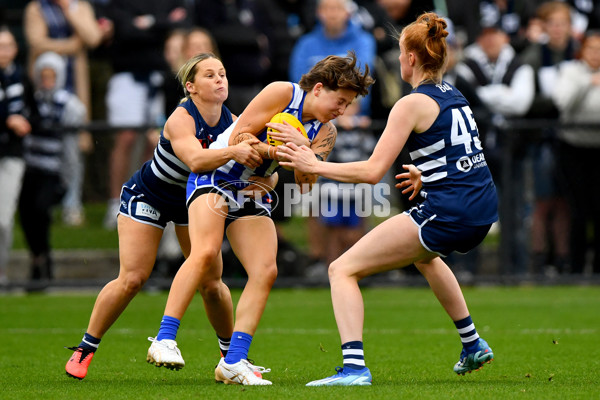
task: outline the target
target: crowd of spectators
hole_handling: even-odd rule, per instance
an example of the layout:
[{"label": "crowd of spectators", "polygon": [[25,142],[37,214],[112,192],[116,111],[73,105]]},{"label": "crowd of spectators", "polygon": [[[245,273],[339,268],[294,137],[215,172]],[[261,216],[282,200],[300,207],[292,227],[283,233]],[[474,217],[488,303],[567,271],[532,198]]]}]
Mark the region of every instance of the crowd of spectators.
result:
[{"label": "crowd of spectators", "polygon": [[[479,127],[488,162],[500,191],[511,191],[514,195],[507,209],[521,224],[511,235],[511,269],[503,269],[514,274],[583,273],[588,252],[593,254],[592,271],[600,274],[600,229],[597,192],[598,178],[593,162],[599,147],[600,129],[560,129],[558,122],[600,123],[598,95],[600,50],[596,30],[600,28],[600,1],[494,0],[112,0],[31,0],[27,5],[11,0],[0,12],[0,55],[20,49],[9,61],[0,59],[0,94],[9,94],[10,85],[22,84],[26,91],[33,91],[33,67],[40,55],[50,52],[65,61],[64,89],[78,98],[85,107],[83,130],[66,129],[62,139],[64,149],[60,169],[66,192],[62,199],[63,223],[75,225],[86,223],[81,205],[82,197],[108,200],[105,228],[114,230],[120,188],[126,177],[150,156],[162,124],[181,96],[173,75],[186,59],[197,52],[210,51],[220,56],[227,70],[231,94],[227,106],[238,115],[253,96],[272,80],[296,80],[319,59],[330,54],[342,55],[354,49],[363,65],[368,64],[377,82],[368,97],[356,105],[354,116],[337,121],[340,131],[359,143],[362,131],[375,138],[383,127],[377,122],[385,119],[395,101],[412,89],[400,80],[397,37],[402,28],[424,11],[434,11],[448,18],[450,34],[448,41],[451,61],[446,76],[469,99]],[[4,280],[12,221],[21,184],[12,181],[23,173],[21,138],[32,128],[14,121],[13,114],[28,116],[27,105],[21,107],[20,99],[0,95],[0,168],[16,168],[19,173],[10,176],[12,194],[3,209],[0,237],[0,281]],[[532,118],[555,121],[517,134],[506,149],[506,120]],[[503,176],[505,151],[511,151],[510,188]],[[400,208],[408,207],[408,200],[398,195]],[[313,257],[323,260],[322,251]],[[398,165],[407,160],[401,155]]]}]

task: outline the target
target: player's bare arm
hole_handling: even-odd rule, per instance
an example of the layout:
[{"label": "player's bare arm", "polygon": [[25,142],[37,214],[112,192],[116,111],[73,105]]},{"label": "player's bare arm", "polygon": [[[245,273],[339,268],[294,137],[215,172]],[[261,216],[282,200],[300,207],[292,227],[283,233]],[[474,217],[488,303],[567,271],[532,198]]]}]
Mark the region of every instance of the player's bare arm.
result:
[{"label": "player's bare arm", "polygon": [[[322,130],[315,138],[311,144],[310,148],[315,155],[317,159],[323,161],[327,159],[335,144],[337,136],[337,129],[331,121],[323,125]],[[301,189],[301,193],[306,193],[312,189],[312,186],[316,181],[319,175],[311,173],[303,172],[299,170],[295,170],[295,182]]]},{"label": "player's bare arm", "polygon": [[278,150],[278,156],[288,160],[279,162],[283,166],[289,166],[297,170],[319,175],[342,182],[365,183],[375,184],[379,182],[390,167],[401,150],[411,132],[416,129],[417,116],[422,105],[419,98],[415,99],[411,94],[399,100],[395,105],[390,113],[386,127],[369,160],[346,163],[328,163],[320,161],[306,147],[298,147],[292,143],[282,146]]},{"label": "player's bare arm", "polygon": [[[236,128],[231,135],[229,145],[236,144],[248,139],[252,136],[256,137],[261,132],[265,129],[266,125],[274,115],[282,111],[292,98],[292,91],[289,82],[273,82],[263,89],[248,105],[242,114],[239,116]],[[263,158],[273,159],[275,156],[275,148],[265,143],[260,142],[253,145]]]}]

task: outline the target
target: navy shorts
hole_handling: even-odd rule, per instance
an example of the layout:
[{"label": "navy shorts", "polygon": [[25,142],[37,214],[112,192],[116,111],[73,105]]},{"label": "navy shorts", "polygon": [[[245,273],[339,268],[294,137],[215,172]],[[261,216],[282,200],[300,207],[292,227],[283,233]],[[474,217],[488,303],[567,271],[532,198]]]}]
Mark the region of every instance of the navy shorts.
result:
[{"label": "navy shorts", "polygon": [[158,202],[149,198],[140,190],[138,186],[129,181],[122,187],[119,213],[127,216],[136,221],[158,227],[164,229],[169,221],[177,225],[188,226],[188,211],[183,198],[180,206],[169,205]]},{"label": "navy shorts", "polygon": [[455,251],[459,253],[466,253],[474,248],[482,242],[486,236],[492,224],[477,226],[471,226],[453,222],[439,221],[434,217],[427,217],[420,211],[419,207],[414,207],[404,213],[409,215],[413,221],[419,228],[419,237],[422,244],[426,249],[445,257]]}]

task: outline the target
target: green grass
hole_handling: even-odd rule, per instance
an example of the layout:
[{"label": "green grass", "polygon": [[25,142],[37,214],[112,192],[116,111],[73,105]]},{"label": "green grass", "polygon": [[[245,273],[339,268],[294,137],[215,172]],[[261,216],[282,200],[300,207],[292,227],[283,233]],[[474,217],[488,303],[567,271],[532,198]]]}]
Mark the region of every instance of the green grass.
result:
[{"label": "green grass", "polygon": [[[482,370],[462,377],[451,372],[460,350],[460,343],[455,329],[429,290],[425,288],[368,288],[363,291],[366,306],[365,341],[366,360],[374,376],[373,387],[307,388],[304,383],[333,373],[342,360],[328,289],[274,290],[252,345],[250,356],[257,364],[273,368],[268,377],[274,384],[270,387],[248,387],[216,385],[213,374],[218,352],[215,335],[206,319],[200,298],[195,298],[182,323],[178,340],[187,364],[183,370],[175,372],[146,364],[147,338],[156,334],[166,299],[166,293],[141,293],[106,335],[84,381],[77,381],[64,375],[64,365],[71,353],[62,346],[76,345],[84,332],[96,294],[0,295],[0,374],[2,399],[359,399],[599,399],[600,339],[600,290],[596,287],[519,287],[515,288],[468,288],[465,294],[479,332],[493,347],[496,359]],[[239,291],[234,291],[234,300],[239,297]]]}]

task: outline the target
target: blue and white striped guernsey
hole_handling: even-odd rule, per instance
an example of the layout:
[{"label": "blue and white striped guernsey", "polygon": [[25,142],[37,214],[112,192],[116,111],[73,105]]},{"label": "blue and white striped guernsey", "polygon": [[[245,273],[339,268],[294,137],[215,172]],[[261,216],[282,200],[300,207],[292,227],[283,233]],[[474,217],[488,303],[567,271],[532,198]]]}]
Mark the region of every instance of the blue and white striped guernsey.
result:
[{"label": "blue and white striped guernsey", "polygon": [[[248,185],[247,180],[252,175],[267,177],[273,174],[279,167],[279,163],[274,160],[265,159],[260,167],[255,169],[249,168],[232,160],[212,172],[205,172],[198,174],[191,173],[188,183],[187,198],[190,198],[196,189],[208,187],[223,187],[223,183],[233,183],[238,190]],[[292,98],[289,104],[281,111],[292,114],[301,121],[306,92],[302,90],[298,84],[294,83],[290,83],[290,88],[293,92]],[[228,146],[230,137],[237,123],[238,119],[210,145],[210,148],[224,148]],[[309,139],[312,142],[319,132],[323,124],[317,120],[313,119],[303,124]],[[267,127],[256,136],[261,141],[266,143],[266,137]],[[228,191],[220,190],[229,196],[238,203],[236,196]]]},{"label": "blue and white striped guernsey", "polygon": [[439,84],[423,84],[414,89],[412,93],[421,93],[430,97],[438,103],[440,112],[436,120],[427,131],[420,133],[412,132],[406,144],[414,165],[422,172],[423,187],[421,193],[425,199],[426,206],[423,210],[438,221],[457,222],[466,225],[477,226],[491,224],[497,220],[497,196],[492,177],[486,162],[475,121],[468,102],[456,88],[446,82]]},{"label": "blue and white striped guernsey", "polygon": [[[279,168],[278,162],[273,160],[263,160],[263,164],[255,169],[248,168],[232,160],[218,169],[220,171],[229,175],[234,178],[244,180],[253,175],[265,176],[269,176]],[[306,93],[300,88],[298,84],[291,83],[293,94],[291,101],[282,112],[290,113],[301,121],[304,102]],[[228,146],[228,142],[238,120],[223,133],[215,142],[210,145],[210,148],[223,148]],[[311,143],[322,127],[322,123],[315,119],[303,124]],[[266,134],[267,130],[266,128],[257,136],[260,141],[266,142]]]},{"label": "blue and white striped guernsey", "polygon": [[[145,163],[132,177],[134,183],[138,185],[146,196],[166,206],[185,207],[185,190],[190,171],[189,167],[179,160],[174,151],[169,140],[164,137],[164,132],[161,132],[160,140],[154,152],[153,158]],[[191,99],[186,100],[178,106],[183,107],[194,118],[196,131],[195,135],[201,144],[203,148],[207,148],[233,122],[231,113],[227,107],[223,105],[219,122],[213,128],[206,123]]]}]

